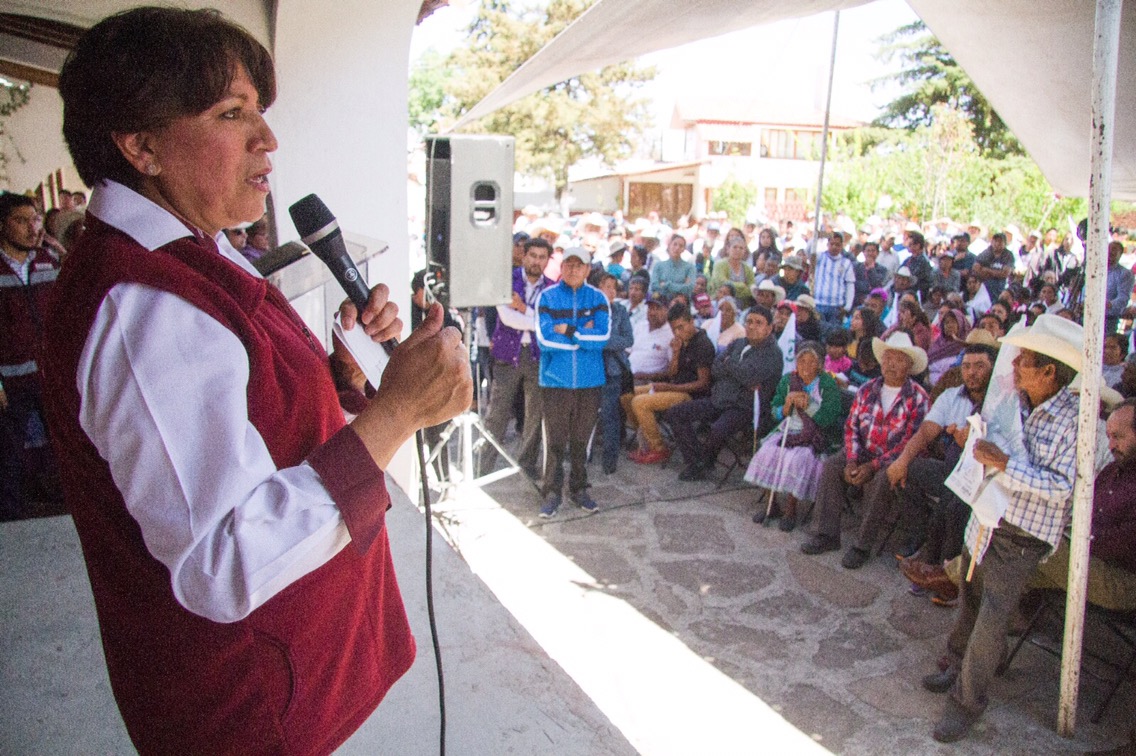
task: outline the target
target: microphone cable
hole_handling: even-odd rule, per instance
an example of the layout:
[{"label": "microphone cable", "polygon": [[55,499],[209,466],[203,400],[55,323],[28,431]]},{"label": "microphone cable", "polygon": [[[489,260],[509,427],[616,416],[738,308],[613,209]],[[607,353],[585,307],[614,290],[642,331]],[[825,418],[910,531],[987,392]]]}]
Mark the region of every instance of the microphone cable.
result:
[{"label": "microphone cable", "polygon": [[416,435],[416,446],[420,475],[421,499],[424,508],[426,529],[425,542],[425,576],[427,611],[436,667],[440,721],[439,730],[439,755],[445,756],[446,732],[446,715],[443,668],[433,600],[433,579],[432,560],[433,528],[431,498],[426,468],[424,430],[417,430]]}]

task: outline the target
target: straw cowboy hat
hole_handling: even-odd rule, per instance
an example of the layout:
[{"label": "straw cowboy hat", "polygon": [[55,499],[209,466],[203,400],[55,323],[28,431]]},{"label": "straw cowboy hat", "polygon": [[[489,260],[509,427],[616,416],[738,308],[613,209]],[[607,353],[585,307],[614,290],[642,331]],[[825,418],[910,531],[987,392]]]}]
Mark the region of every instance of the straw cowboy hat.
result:
[{"label": "straw cowboy hat", "polygon": [[901,331],[896,331],[890,335],[886,342],[878,337],[874,337],[872,343],[873,353],[877,361],[882,364],[884,353],[889,350],[902,352],[913,361],[908,375],[919,375],[927,369],[928,361],[926,352],[922,348],[915,346],[908,334]]},{"label": "straw cowboy hat", "polygon": [[786,293],[784,288],[775,284],[769,279],[765,279],[757,286],[752,288],[755,296],[758,292],[767,291],[773,292],[774,296],[774,307],[785,299]]},{"label": "straw cowboy hat", "polygon": [[815,312],[817,307],[815,299],[811,296],[807,294],[801,294],[795,301],[798,308],[803,307],[811,310]]},{"label": "straw cowboy hat", "polygon": [[1041,314],[1032,326],[1016,329],[999,340],[1004,343],[1033,351],[1047,356],[1066,364],[1079,373],[1083,367],[1083,329],[1081,325],[1052,314]]},{"label": "straw cowboy hat", "polygon": [[989,331],[984,328],[973,328],[967,335],[965,339],[965,344],[981,344],[993,347],[997,349],[999,345],[997,339]]}]

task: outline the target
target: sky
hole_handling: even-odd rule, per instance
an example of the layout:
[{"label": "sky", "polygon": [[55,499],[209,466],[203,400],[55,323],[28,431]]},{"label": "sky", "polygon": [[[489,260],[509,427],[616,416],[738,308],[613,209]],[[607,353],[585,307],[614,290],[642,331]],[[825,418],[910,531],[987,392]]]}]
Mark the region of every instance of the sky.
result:
[{"label": "sky", "polygon": [[[832,44],[833,12],[733,32],[646,56],[639,63],[656,66],[659,74],[644,92],[652,102],[658,129],[668,124],[676,97],[687,95],[719,95],[757,99],[768,97],[789,107],[823,109]],[[877,60],[878,37],[918,18],[904,0],[880,0],[840,13],[837,68],[833,94],[833,114],[869,122],[895,94],[894,90],[872,92],[866,83],[894,69]],[[451,0],[451,7],[442,8],[416,28],[411,44],[412,62],[430,47],[444,53],[463,43],[464,31],[477,8],[477,0]]]}]

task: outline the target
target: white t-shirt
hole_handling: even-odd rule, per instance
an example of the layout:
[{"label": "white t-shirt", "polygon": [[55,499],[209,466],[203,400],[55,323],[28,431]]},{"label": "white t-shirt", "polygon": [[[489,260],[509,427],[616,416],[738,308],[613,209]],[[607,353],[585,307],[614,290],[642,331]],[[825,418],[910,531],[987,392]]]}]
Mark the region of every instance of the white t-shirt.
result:
[{"label": "white t-shirt", "polygon": [[886,415],[889,412],[902,390],[902,386],[894,387],[884,384],[881,388],[881,404]]},{"label": "white t-shirt", "polygon": [[981,409],[975,407],[968,394],[965,386],[959,386],[945,391],[938,397],[925,417],[925,421],[931,421],[943,428],[950,425],[965,426],[968,417]]},{"label": "white t-shirt", "polygon": [[672,356],[670,344],[673,339],[672,329],[668,323],[651,331],[647,320],[633,327],[633,343],[629,355],[631,369],[633,374],[647,373],[647,374],[664,372],[668,367]]}]

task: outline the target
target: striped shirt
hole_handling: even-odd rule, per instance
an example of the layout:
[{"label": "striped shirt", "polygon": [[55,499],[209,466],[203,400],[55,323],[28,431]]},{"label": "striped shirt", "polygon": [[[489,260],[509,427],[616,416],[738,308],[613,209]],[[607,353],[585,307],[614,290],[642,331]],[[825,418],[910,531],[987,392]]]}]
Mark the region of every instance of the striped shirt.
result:
[{"label": "striped shirt", "polygon": [[814,295],[818,306],[837,307],[851,310],[855,292],[855,272],[852,260],[843,255],[835,257],[827,253],[818,254],[814,274]]}]

